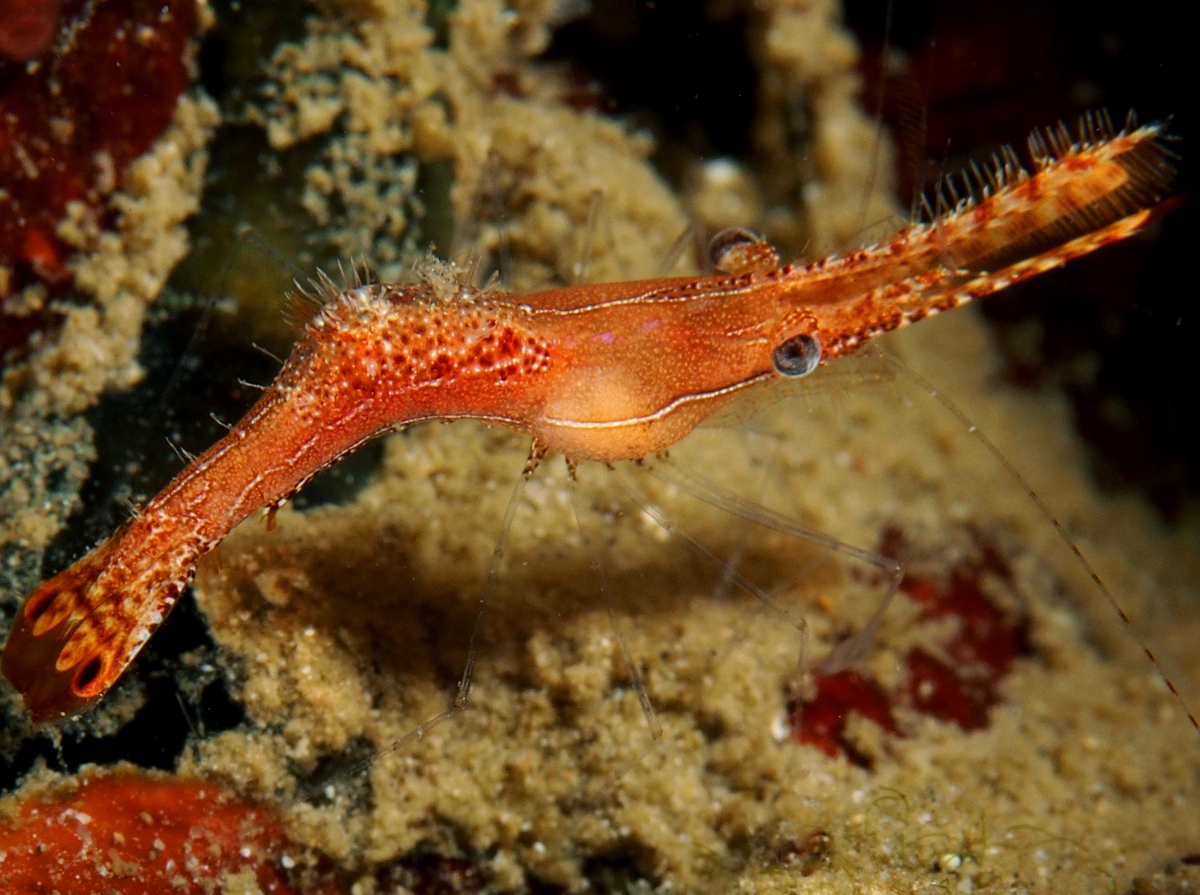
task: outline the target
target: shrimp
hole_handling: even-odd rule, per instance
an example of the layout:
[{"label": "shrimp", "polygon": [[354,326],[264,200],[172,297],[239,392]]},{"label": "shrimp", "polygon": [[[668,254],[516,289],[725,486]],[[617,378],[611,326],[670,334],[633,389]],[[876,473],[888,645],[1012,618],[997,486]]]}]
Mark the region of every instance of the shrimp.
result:
[{"label": "shrimp", "polygon": [[37,722],[78,714],[105,694],[145,644],[195,574],[197,561],[254,511],[264,507],[268,518],[318,472],[380,433],[426,421],[474,419],[531,434],[531,465],[552,449],[570,459],[609,463],[661,453],[713,415],[781,380],[803,377],[876,336],[1005,288],[1136,233],[1172,204],[1173,160],[1162,124],[1114,130],[1104,116],[1088,116],[1074,142],[1062,125],[1030,136],[1034,173],[1026,172],[1010,148],[973,172],[964,198],[949,180],[921,223],[910,225],[888,243],[804,265],[783,265],[773,247],[742,230],[720,233],[709,249],[716,274],[567,287],[523,295],[462,285],[448,268],[430,261],[412,284],[355,284],[340,293],[325,279],[326,298],[276,379],[246,416],[106,541],[33,592],[19,609],[0,666]]}]

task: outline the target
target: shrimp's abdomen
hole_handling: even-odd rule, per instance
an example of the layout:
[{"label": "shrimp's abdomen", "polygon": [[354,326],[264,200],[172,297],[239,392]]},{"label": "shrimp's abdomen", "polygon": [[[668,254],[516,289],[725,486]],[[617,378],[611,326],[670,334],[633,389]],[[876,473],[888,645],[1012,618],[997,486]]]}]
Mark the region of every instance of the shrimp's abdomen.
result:
[{"label": "shrimp's abdomen", "polygon": [[263,397],[226,436],[197,458],[113,536],[69,568],[43,584],[21,605],[6,643],[0,669],[22,694],[35,722],[75,714],[103,695],[130,663],[194,577],[197,561],[254,510],[278,508],[315,474],[380,431],[425,419],[481,418],[528,430],[540,381],[550,368],[549,349],[524,326],[519,308],[486,302],[472,292],[451,303],[417,287],[367,286],[340,293],[310,321],[305,336]]}]

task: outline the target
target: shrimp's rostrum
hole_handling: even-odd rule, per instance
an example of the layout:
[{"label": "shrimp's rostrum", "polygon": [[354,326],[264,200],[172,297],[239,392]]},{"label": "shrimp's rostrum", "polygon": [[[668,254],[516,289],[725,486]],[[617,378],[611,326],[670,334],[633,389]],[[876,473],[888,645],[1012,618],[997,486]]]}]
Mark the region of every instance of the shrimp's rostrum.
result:
[{"label": "shrimp's rostrum", "polygon": [[427,420],[477,419],[529,432],[539,449],[557,450],[574,460],[616,461],[653,455],[680,440],[710,415],[779,377],[800,376],[883,333],[1009,286],[1140,231],[1170,194],[1175,172],[1161,125],[1114,132],[1089,118],[1075,143],[1061,127],[1030,138],[1035,172],[1024,171],[1010,150],[977,173],[965,199],[939,200],[925,222],[907,227],[887,244],[806,265],[781,265],[772,247],[746,236],[714,242],[715,275],[568,287],[523,296],[461,285],[435,267],[410,285],[360,285],[334,296],[316,313],[272,386],[229,434],[189,465],[136,516],[76,564],[43,584],[23,603],[4,650],[2,672],[19,690],[36,721],[77,713],[108,690],[164,618],[194,574],[197,561],[255,509],[279,507],[316,473],[379,432]]}]

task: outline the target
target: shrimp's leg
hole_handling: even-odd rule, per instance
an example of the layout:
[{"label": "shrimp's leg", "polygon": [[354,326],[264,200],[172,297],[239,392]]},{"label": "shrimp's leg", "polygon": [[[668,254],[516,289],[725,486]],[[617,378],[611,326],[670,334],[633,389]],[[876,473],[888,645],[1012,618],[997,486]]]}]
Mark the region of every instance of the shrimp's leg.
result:
[{"label": "shrimp's leg", "polygon": [[568,480],[572,504],[577,526],[592,570],[599,584],[617,643],[637,693],[645,717],[654,739],[661,739],[662,728],[634,659],[626,637],[621,629],[614,601],[603,570],[603,566],[583,523],[579,491],[574,462],[568,461]]},{"label": "shrimp's leg", "polygon": [[[505,510],[501,532],[493,551],[469,642],[467,658],[454,700],[445,710],[355,764],[350,769],[334,775],[354,777],[368,770],[382,757],[399,751],[468,708],[479,646],[487,611],[503,559],[505,555],[514,518],[527,484],[547,452],[547,447],[540,441],[534,438],[523,470],[514,487]],[[328,783],[328,778],[307,783],[302,788],[302,798],[309,799],[318,796]]]},{"label": "shrimp's leg", "polygon": [[469,643],[467,660],[453,706],[443,714],[448,715],[465,709],[468,703],[477,656],[479,643],[488,606],[499,572],[500,565],[505,555],[515,513],[528,482],[547,453],[548,447],[536,437],[531,444],[529,456],[511,495],[505,511],[501,533],[493,552],[484,587],[479,603],[479,609]]},{"label": "shrimp's leg", "polygon": [[[848,544],[830,536],[809,530],[790,518],[765,507],[748,502],[699,475],[682,473],[667,466],[656,466],[649,469],[651,475],[708,504],[752,523],[875,567],[882,573],[887,584],[884,595],[872,617],[861,630],[834,648],[821,662],[819,667],[821,674],[831,674],[848,667],[863,657],[872,645],[883,619],[897,592],[904,575],[904,565],[889,557]],[[647,500],[640,502],[644,511],[668,532],[681,538],[698,555],[722,569],[729,581],[774,612],[786,618],[803,633],[807,630],[804,620],[794,618],[759,588],[669,521]],[[637,492],[637,484],[625,476],[624,482]]]}]

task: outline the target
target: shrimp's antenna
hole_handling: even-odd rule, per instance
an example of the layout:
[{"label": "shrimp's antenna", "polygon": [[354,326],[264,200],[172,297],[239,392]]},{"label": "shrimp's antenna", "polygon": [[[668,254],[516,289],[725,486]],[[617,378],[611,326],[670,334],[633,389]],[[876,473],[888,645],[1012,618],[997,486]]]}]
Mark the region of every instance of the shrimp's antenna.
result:
[{"label": "shrimp's antenna", "polygon": [[[925,102],[918,102],[918,120],[915,125],[915,129],[919,136],[915,141],[917,147],[912,168],[914,176],[909,200],[910,204],[909,224],[915,224],[921,220],[922,208],[930,210],[926,192],[926,158],[924,150],[928,135],[928,112]],[[928,61],[924,81],[926,88],[931,82],[932,56]],[[909,118],[908,122],[910,131],[914,126]],[[906,111],[912,113],[910,106]]]},{"label": "shrimp's antenna", "polygon": [[859,216],[854,232],[860,233],[864,230],[869,199],[875,187],[882,149],[883,135],[883,111],[886,94],[887,76],[887,58],[890,51],[894,12],[894,0],[887,0],[880,60],[880,70],[879,87],[877,97],[877,123],[872,147],[871,160],[868,178],[864,186]]},{"label": "shrimp's antenna", "polygon": [[263,252],[280,268],[287,271],[295,281],[305,282],[309,279],[308,274],[275,246],[268,241],[256,227],[248,222],[243,221],[236,226],[236,233],[239,238],[247,239]]},{"label": "shrimp's antenna", "polygon": [[197,718],[197,722],[193,722],[191,715],[184,701],[182,693],[177,690],[175,694],[177,703],[192,735],[193,754],[199,760],[199,741],[204,735],[204,725],[202,719]]},{"label": "shrimp's antenna", "polygon": [[701,243],[699,231],[694,225],[688,225],[679,235],[668,250],[658,275],[665,277],[671,275],[685,256],[689,247],[697,249]]},{"label": "shrimp's antenna", "polygon": [[934,399],[967,429],[968,433],[980,443],[1024,492],[1040,513],[1070,550],[1078,564],[1090,578],[1105,600],[1120,618],[1196,731],[1200,734],[1200,722],[1172,681],[1167,675],[1146,640],[1134,625],[1119,601],[1103,581],[1049,506],[1015,466],[990,439],[953,401],[934,386],[928,379],[893,356],[885,353],[882,357],[898,372],[907,376]]},{"label": "shrimp's antenna", "polygon": [[603,193],[598,189],[594,189],[590,195],[588,205],[587,217],[580,245],[579,255],[573,265],[571,271],[572,285],[587,283],[590,272],[591,258],[604,201]]},{"label": "shrimp's antenna", "polygon": [[567,463],[569,488],[578,530],[592,570],[598,582],[620,652],[628,670],[653,739],[658,740],[662,738],[662,729],[624,633],[621,628],[612,595],[598,555],[587,533],[583,522],[575,463],[568,459]]}]

